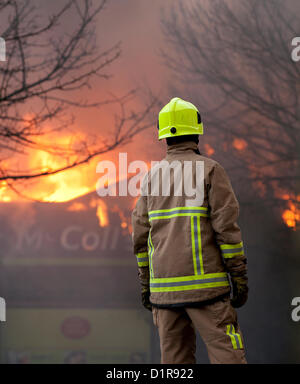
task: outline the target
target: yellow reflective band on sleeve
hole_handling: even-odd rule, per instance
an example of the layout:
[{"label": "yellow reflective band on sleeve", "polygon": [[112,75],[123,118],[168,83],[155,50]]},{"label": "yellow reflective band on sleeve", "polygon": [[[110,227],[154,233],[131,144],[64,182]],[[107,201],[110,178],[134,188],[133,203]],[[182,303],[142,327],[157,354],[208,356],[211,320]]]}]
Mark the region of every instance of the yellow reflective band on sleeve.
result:
[{"label": "yellow reflective band on sleeve", "polygon": [[233,324],[228,324],[226,334],[230,337],[233,348],[234,349],[242,349],[244,348],[240,334],[235,332],[235,328],[234,328]]},{"label": "yellow reflective band on sleeve", "polygon": [[208,274],[188,276],[168,278],[150,278],[150,292],[166,292],[177,291],[194,290],[208,288],[220,287],[224,287],[229,286],[229,283],[227,273],[223,272],[222,273]]},{"label": "yellow reflective band on sleeve", "polygon": [[144,252],[138,253],[136,254],[137,258],[141,258],[146,257],[148,256],[148,252],[146,251]]},{"label": "yellow reflective band on sleeve", "polygon": [[220,247],[222,250],[225,249],[230,249],[243,247],[243,242],[241,241],[240,243],[232,244],[224,244],[220,245]]},{"label": "yellow reflective band on sleeve", "polygon": [[236,256],[240,256],[244,255],[243,244],[243,242],[239,242],[241,243],[231,244],[224,244],[220,245],[221,250],[223,258],[225,259],[227,258],[231,258]]},{"label": "yellow reflective band on sleeve", "polygon": [[149,263],[148,252],[142,252],[137,254],[136,255],[136,256],[139,268],[140,267],[144,267],[149,265]]},{"label": "yellow reflective band on sleeve", "polygon": [[149,261],[144,261],[146,262],[138,262],[138,266],[140,267],[144,267],[149,266]]},{"label": "yellow reflective band on sleeve", "polygon": [[243,256],[244,254],[244,252],[242,251],[240,252],[227,254],[223,254],[223,258],[227,259],[228,258],[232,258],[236,256]]}]

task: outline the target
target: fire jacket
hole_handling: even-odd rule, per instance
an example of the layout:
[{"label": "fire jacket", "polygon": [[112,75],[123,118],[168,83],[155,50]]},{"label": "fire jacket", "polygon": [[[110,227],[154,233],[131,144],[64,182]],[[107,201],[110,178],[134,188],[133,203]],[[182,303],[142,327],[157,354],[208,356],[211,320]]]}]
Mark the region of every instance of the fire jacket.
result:
[{"label": "fire jacket", "polygon": [[[212,299],[230,292],[228,273],[243,274],[246,269],[246,258],[244,254],[241,232],[237,222],[239,211],[239,206],[228,177],[221,165],[215,161],[199,154],[197,144],[190,141],[169,146],[163,164],[168,164],[171,170],[170,175],[170,193],[163,192],[163,182],[167,181],[166,175],[160,170],[162,161],[149,171],[143,182],[142,193],[132,214],[132,221],[133,231],[132,235],[134,250],[138,264],[139,278],[142,284],[149,284],[151,293],[150,300],[153,305],[177,305],[204,301]],[[176,185],[181,180],[193,182],[194,187],[201,185],[203,191],[200,205],[192,200],[191,194],[186,195],[184,187],[179,194]],[[201,174],[201,167],[197,168],[196,163],[202,164],[202,181],[198,179]],[[154,177],[158,174],[158,183],[154,184]],[[181,172],[181,177],[178,177],[178,168]],[[151,191],[151,184],[155,185]],[[191,166],[185,167],[188,162]]]}]

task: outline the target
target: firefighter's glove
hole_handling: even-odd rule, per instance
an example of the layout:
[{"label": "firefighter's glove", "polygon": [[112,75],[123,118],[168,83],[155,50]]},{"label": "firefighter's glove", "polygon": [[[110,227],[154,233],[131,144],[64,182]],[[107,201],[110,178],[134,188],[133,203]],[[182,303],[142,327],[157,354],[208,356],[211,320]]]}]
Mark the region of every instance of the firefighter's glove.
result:
[{"label": "firefighter's glove", "polygon": [[232,276],[231,274],[232,290],[232,296],[231,303],[234,308],[239,308],[243,306],[246,302],[248,298],[248,280],[246,275],[242,276]]},{"label": "firefighter's glove", "polygon": [[150,302],[150,291],[149,286],[142,286],[141,295],[142,293],[142,303],[144,307],[150,311],[152,311],[152,306]]}]

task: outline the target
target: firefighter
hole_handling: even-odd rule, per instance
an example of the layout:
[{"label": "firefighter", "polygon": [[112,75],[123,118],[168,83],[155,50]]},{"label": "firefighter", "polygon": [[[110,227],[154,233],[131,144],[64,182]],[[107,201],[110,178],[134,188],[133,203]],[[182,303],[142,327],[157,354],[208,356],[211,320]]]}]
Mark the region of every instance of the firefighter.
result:
[{"label": "firefighter", "polygon": [[[239,206],[226,172],[219,163],[201,155],[198,149],[198,138],[204,133],[199,110],[192,103],[174,97],[159,113],[158,124],[158,140],[167,139],[167,153],[165,159],[151,168],[142,183],[141,194],[132,215],[134,253],[137,257],[138,274],[142,289],[142,300],[144,307],[152,311],[154,324],[158,327],[161,353],[161,363],[170,364],[182,364],[195,363],[196,339],[197,330],[206,345],[210,363],[235,364],[246,363],[243,337],[238,323],[235,309],[245,304],[248,295],[247,262],[244,252],[240,229],[237,223]],[[178,184],[180,180],[184,183],[193,182],[195,198],[184,192],[178,193]],[[169,178],[170,193],[162,192]]]}]

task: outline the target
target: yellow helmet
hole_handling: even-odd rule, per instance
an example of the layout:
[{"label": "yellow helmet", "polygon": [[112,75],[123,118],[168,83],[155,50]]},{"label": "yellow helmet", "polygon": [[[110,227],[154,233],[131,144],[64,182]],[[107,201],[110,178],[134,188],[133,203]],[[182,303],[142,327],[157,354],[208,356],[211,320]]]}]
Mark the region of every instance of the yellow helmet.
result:
[{"label": "yellow helmet", "polygon": [[158,123],[158,136],[159,140],[170,137],[188,135],[203,135],[203,125],[201,121],[201,117],[199,112],[197,108],[191,103],[183,100],[181,98],[175,97],[166,105],[162,108],[159,114]]}]

